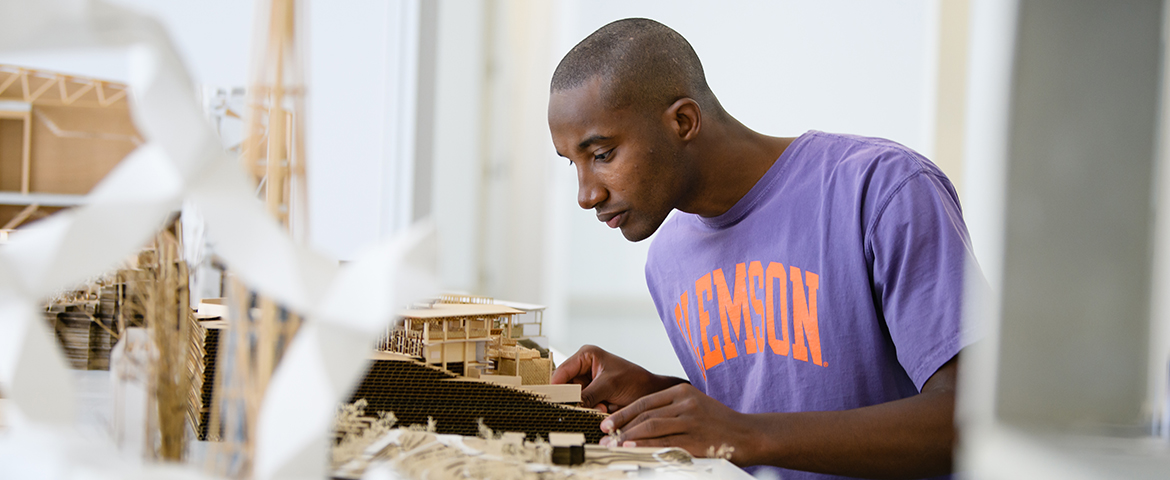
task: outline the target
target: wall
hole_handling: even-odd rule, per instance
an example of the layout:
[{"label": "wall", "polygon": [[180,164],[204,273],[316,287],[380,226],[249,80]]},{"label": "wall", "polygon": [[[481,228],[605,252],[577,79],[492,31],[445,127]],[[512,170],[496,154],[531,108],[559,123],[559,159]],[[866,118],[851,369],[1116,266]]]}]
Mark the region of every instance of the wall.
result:
[{"label": "wall", "polygon": [[[413,107],[397,93],[413,88],[410,69],[401,67],[417,60],[411,49],[409,28],[417,19],[417,1],[348,0],[324,2],[304,2],[306,72],[308,121],[307,126],[310,226],[310,240],[316,248],[339,259],[351,259],[362,249],[407,223],[393,207],[397,199],[388,192],[405,173],[389,168],[406,162],[391,161],[412,156]],[[111,0],[117,4],[154,14],[168,29],[197,85],[228,88],[247,85],[252,51],[255,1],[211,0],[196,2],[160,2],[149,0]],[[129,79],[124,53],[116,50],[95,50],[0,54],[0,63],[10,63],[121,81]]]},{"label": "wall", "polygon": [[441,255],[439,267],[444,286],[454,291],[480,292],[480,268],[484,206],[480,200],[483,196],[483,143],[487,137],[484,127],[487,62],[487,5],[483,0],[466,0],[458,2],[438,1],[438,17],[435,102],[434,187],[432,200]]}]

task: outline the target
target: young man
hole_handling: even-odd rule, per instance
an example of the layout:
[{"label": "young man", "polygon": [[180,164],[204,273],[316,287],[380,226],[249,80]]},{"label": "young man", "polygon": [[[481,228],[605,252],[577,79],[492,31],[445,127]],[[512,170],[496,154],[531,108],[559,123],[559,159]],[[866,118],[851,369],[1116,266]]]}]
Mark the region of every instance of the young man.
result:
[{"label": "young man", "polygon": [[946,476],[953,466],[955,373],[963,341],[960,320],[964,267],[973,258],[954,189],[942,173],[921,155],[890,141],[812,131],[797,138],[774,138],[750,130],[724,111],[706,83],[698,57],[680,34],[652,20],[628,19],[606,25],[574,47],[556,68],[550,89],[549,122],[556,150],[577,168],[580,205],[633,242],[657,232],[646,266],[647,281],[665,328],[690,380],[659,376],[591,345],[583,348],[559,366],[552,381],[583,383],[583,403],[613,413],[600,427],[626,446],[680,446],[699,456],[724,445],[733,447],[732,461],[745,466],[781,467],[783,478]]}]

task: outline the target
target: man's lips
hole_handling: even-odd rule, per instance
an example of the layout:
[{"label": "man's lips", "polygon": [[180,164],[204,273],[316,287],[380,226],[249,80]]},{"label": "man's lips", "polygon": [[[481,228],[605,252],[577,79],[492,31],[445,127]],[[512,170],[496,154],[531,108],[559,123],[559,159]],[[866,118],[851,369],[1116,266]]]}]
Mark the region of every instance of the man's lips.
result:
[{"label": "man's lips", "polygon": [[619,211],[621,212],[605,213],[599,213],[597,216],[600,221],[607,224],[611,228],[615,228],[619,227],[626,217],[626,211]]}]

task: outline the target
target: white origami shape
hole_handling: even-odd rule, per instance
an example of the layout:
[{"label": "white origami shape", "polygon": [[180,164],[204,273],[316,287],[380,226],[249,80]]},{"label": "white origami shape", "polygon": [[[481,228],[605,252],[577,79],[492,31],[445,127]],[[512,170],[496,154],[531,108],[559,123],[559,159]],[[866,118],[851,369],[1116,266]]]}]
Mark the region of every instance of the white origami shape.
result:
[{"label": "white origami shape", "polygon": [[[418,295],[435,291],[432,229],[424,225],[371,250],[344,267],[294,242],[260,205],[237,163],[226,155],[195,98],[192,83],[161,23],[141,14],[97,0],[0,0],[0,51],[38,48],[123,47],[130,51],[132,115],[146,143],[129,155],[88,197],[86,206],[52,216],[15,234],[0,251],[0,365],[0,389],[10,400],[12,428],[0,445],[0,477],[10,473],[29,478],[87,476],[84,472],[128,468],[103,456],[66,454],[80,449],[69,431],[47,425],[72,425],[74,393],[65,363],[37,309],[39,299],[107,270],[145,244],[164,221],[185,199],[197,205],[219,254],[244,282],[264,295],[305,314],[305,321],[271,380],[258,422],[255,478],[324,478],[328,428],[336,406],[365,367],[367,354],[379,333],[393,320],[393,311]],[[127,477],[188,478],[193,475],[170,467],[122,472]],[[57,452],[24,456],[32,444]],[[41,461],[57,462],[58,466],[45,472]]]}]

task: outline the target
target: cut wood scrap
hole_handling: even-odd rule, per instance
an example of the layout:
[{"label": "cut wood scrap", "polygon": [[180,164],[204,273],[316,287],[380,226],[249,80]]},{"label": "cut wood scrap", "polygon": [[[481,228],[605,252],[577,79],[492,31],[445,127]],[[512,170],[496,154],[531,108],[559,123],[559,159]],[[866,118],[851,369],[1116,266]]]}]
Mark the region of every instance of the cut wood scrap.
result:
[{"label": "cut wood scrap", "polygon": [[549,442],[553,447],[551,457],[554,464],[563,465],[578,465],[584,463],[585,459],[585,436],[581,433],[569,433],[551,432],[548,434]]},{"label": "cut wood scrap", "polygon": [[228,322],[224,320],[217,317],[210,319],[200,319],[197,317],[199,321],[201,327],[207,329],[226,329],[228,326]]},{"label": "cut wood scrap", "polygon": [[614,466],[619,465],[631,465],[651,468],[665,464],[688,465],[693,463],[693,456],[683,449],[676,447],[605,447],[598,445],[588,444],[584,446],[586,461],[591,464]]},{"label": "cut wood scrap", "polygon": [[227,305],[207,302],[211,299],[204,299],[204,301],[200,303],[196,311],[196,318],[201,319],[223,318],[225,319],[229,316],[229,311]]},{"label": "cut wood scrap", "polygon": [[581,403],[581,385],[575,384],[557,384],[555,385],[523,385],[517,388],[531,392],[543,396],[549,401],[555,403]]},{"label": "cut wood scrap", "polygon": [[505,346],[501,347],[492,347],[488,349],[488,357],[495,357],[525,360],[535,359],[541,357],[539,351],[518,346]]},{"label": "cut wood scrap", "polygon": [[449,381],[477,381],[494,384],[517,387],[521,387],[521,377],[517,376],[501,375],[482,375],[477,378],[462,377],[446,380]]},{"label": "cut wood scrap", "polygon": [[564,447],[585,445],[586,441],[584,434],[580,433],[550,432],[548,435],[550,444],[555,447]]}]

